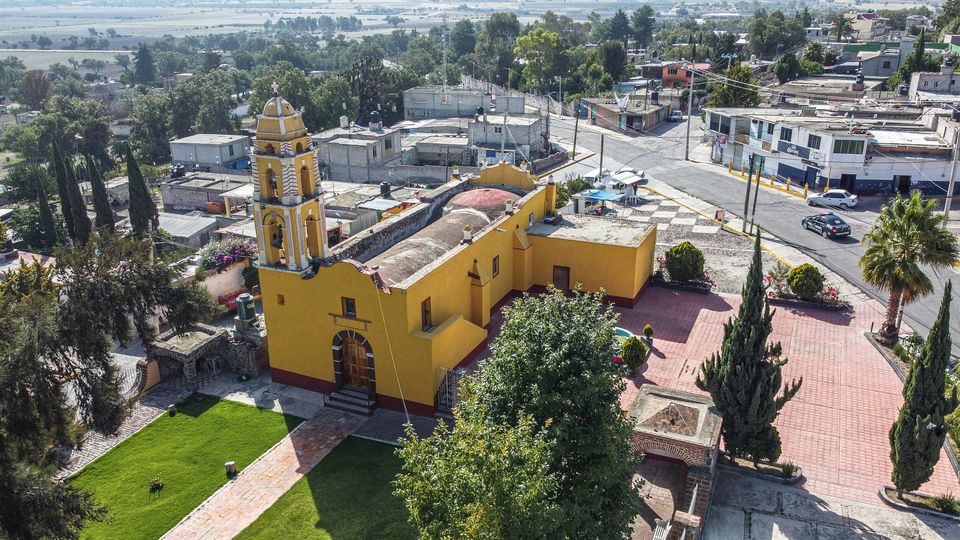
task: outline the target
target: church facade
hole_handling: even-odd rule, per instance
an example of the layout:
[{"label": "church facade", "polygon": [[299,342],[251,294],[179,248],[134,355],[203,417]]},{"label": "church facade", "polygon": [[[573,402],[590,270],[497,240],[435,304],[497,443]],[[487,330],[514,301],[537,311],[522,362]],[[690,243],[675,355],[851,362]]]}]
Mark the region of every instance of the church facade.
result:
[{"label": "church facade", "polygon": [[452,404],[448,375],[486,345],[491,319],[498,306],[520,292],[539,290],[551,283],[562,289],[603,290],[612,302],[634,304],[654,272],[655,227],[631,221],[556,214],[556,185],[506,163],[486,167],[478,177],[453,177],[448,183],[420,195],[407,209],[331,248],[327,239],[323,199],[318,179],[317,159],[300,116],[276,91],[259,116],[252,161],[261,289],[273,380],[330,394],[332,400],[360,397],[369,405],[428,415]]}]

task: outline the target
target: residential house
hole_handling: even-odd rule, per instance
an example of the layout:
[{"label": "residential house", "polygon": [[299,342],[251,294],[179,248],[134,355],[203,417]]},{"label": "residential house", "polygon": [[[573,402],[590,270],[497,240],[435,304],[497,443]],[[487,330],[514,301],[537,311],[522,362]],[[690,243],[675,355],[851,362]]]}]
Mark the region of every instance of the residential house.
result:
[{"label": "residential house", "polygon": [[181,164],[189,168],[211,172],[224,172],[232,170],[249,168],[249,158],[248,154],[251,143],[249,137],[242,135],[218,134],[198,134],[174,140],[169,143],[173,164]]}]

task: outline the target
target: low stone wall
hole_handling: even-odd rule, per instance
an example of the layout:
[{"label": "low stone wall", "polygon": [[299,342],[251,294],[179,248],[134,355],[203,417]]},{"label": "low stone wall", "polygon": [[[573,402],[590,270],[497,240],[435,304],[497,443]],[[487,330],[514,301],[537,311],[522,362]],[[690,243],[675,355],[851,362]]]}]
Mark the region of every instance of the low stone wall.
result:
[{"label": "low stone wall", "polygon": [[539,175],[539,172],[552,167],[567,160],[568,156],[566,151],[561,151],[541,159],[533,160],[531,164],[534,173]]}]

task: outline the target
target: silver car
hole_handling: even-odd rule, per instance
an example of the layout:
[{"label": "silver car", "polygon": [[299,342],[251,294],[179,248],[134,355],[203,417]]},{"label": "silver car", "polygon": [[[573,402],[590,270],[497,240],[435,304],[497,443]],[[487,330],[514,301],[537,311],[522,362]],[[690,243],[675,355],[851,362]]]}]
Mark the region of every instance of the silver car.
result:
[{"label": "silver car", "polygon": [[838,207],[844,209],[855,207],[858,202],[858,197],[842,189],[832,189],[822,193],[815,193],[809,194],[806,200],[809,206]]}]

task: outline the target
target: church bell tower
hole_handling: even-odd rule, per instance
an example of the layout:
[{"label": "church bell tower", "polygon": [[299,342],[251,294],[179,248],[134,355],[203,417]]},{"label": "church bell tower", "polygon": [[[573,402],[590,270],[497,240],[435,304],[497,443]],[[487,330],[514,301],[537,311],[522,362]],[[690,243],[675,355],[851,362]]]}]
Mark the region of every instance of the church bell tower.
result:
[{"label": "church bell tower", "polygon": [[316,154],[311,146],[310,139],[299,112],[280,96],[278,84],[273,82],[273,93],[258,117],[256,140],[253,146],[251,164],[254,183],[254,214],[259,250],[259,263],[261,268],[303,272],[309,268],[311,259],[329,256],[329,249],[324,225],[325,217]]}]

